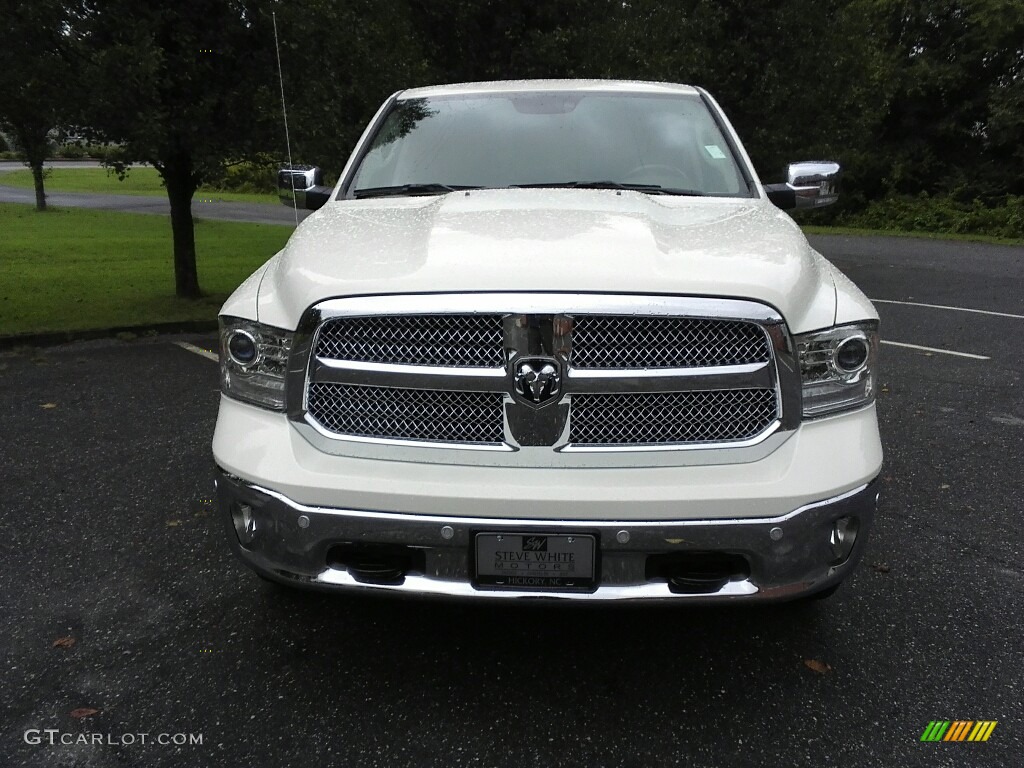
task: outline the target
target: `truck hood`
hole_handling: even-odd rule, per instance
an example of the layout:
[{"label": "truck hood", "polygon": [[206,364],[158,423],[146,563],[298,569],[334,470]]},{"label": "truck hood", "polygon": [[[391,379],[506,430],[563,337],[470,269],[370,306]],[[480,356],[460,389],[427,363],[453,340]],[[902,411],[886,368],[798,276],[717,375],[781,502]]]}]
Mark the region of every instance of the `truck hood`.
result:
[{"label": "truck hood", "polygon": [[328,298],[362,295],[438,292],[535,291],[641,293],[727,297],[759,300],[780,310],[794,333],[829,326],[836,317],[835,287],[828,265],[809,245],[794,221],[765,200],[656,196],[631,191],[552,189],[508,189],[450,193],[440,196],[334,201],[306,219],[265,271],[257,296],[259,322],[294,330],[303,312],[311,305]]}]

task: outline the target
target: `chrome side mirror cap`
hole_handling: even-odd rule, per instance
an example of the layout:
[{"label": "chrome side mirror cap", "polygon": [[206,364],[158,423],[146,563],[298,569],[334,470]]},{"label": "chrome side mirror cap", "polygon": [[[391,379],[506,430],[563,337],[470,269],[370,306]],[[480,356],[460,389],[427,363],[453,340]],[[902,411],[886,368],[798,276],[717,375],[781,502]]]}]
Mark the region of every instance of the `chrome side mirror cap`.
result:
[{"label": "chrome side mirror cap", "polygon": [[805,161],[789,164],[787,174],[787,183],[781,184],[765,185],[765,190],[769,198],[775,205],[784,210],[818,208],[836,203],[839,196],[839,184],[842,173],[841,165],[833,161]]},{"label": "chrome side mirror cap", "polygon": [[278,172],[277,184],[279,200],[286,206],[290,208],[294,206],[300,209],[316,210],[323,206],[329,199],[333,189],[323,185],[323,171],[317,166],[295,165],[281,167]]}]

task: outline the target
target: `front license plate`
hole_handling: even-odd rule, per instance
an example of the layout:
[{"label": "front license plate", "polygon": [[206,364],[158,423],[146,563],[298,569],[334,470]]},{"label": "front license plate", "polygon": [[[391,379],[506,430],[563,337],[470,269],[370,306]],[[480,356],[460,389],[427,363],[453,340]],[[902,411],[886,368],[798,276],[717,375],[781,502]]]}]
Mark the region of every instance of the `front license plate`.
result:
[{"label": "front license plate", "polygon": [[485,587],[551,590],[568,590],[591,589],[595,581],[595,536],[586,534],[552,535],[478,533],[475,540],[476,584]]}]

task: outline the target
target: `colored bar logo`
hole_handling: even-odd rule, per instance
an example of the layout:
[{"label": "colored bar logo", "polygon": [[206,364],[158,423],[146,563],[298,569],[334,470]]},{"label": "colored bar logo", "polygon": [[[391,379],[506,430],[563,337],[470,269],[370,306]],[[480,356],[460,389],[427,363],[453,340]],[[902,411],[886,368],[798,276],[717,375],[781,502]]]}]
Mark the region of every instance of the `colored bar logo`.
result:
[{"label": "colored bar logo", "polygon": [[998,721],[951,721],[939,720],[937,721],[930,721],[919,739],[923,742],[961,742],[966,741],[975,742],[988,741]]}]

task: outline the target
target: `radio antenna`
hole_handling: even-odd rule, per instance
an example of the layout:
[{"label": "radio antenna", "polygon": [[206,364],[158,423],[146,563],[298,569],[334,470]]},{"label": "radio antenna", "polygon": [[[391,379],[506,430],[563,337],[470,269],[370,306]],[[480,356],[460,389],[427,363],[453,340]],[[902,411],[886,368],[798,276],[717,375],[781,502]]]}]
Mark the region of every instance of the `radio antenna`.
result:
[{"label": "radio antenna", "polygon": [[292,156],[289,131],[282,69],[276,16],[276,12],[272,12],[276,55],[279,78],[282,110],[285,130],[287,153],[288,157],[289,185],[291,189],[293,201],[293,210],[296,227],[298,226],[297,200],[294,185],[294,170],[292,162]]}]

